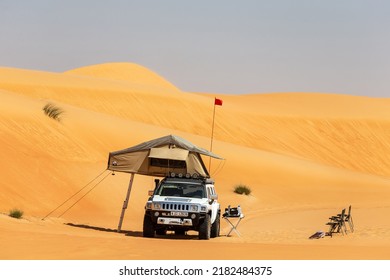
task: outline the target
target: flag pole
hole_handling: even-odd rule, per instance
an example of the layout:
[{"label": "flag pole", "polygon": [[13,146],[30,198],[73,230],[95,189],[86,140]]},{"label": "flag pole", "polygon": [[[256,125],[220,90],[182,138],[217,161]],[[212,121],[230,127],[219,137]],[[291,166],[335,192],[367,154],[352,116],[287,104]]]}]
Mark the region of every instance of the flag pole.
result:
[{"label": "flag pole", "polygon": [[[213,113],[212,124],[211,139],[210,148],[210,152],[212,152],[213,142],[214,129],[215,119],[215,114],[216,102],[216,98],[214,101]],[[209,171],[211,174],[211,157],[209,157]]]},{"label": "flag pole", "polygon": [[[211,139],[210,148],[210,152],[212,152],[213,144],[214,131],[215,119],[216,106],[222,106],[223,102],[223,100],[215,97],[214,102],[213,115],[212,124]],[[209,170],[211,174],[211,157],[209,157]]]}]

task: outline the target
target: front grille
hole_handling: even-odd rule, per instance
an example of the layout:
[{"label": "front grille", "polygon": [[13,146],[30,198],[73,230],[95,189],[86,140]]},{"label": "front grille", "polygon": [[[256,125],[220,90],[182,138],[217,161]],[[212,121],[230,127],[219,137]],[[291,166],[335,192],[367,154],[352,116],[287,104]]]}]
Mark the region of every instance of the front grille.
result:
[{"label": "front grille", "polygon": [[165,210],[174,210],[185,211],[189,211],[189,205],[187,204],[170,203],[163,203],[162,205],[162,209]]}]

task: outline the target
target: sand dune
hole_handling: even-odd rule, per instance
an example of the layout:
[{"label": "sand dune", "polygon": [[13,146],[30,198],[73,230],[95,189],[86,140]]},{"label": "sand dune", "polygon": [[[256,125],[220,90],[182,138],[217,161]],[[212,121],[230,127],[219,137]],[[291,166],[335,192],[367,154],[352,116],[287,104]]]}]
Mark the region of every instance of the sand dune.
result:
[{"label": "sand dune", "polygon": [[136,84],[140,84],[146,86],[150,89],[152,87],[159,87],[162,89],[169,89],[175,91],[179,90],[172,84],[157,74],[146,68],[136,64],[128,63],[106,63],[106,64],[87,66],[67,71],[65,73],[70,75],[83,76],[104,79],[114,81],[122,81],[130,83],[132,85]]},{"label": "sand dune", "polygon": [[[143,209],[148,189],[152,188],[154,178],[137,176],[123,227],[128,235],[112,232],[116,228],[129,177],[127,174],[110,175],[83,199],[62,216],[58,216],[94,186],[95,182],[45,220],[39,220],[105,170],[108,153],[168,134],[177,134],[205,148],[209,148],[214,95],[209,93],[190,93],[182,91],[155,73],[141,66],[124,63],[112,63],[85,67],[61,73],[53,73],[0,67],[0,166],[2,173],[0,200],[0,237],[5,243],[0,253],[0,259],[153,259],[157,258],[178,259],[204,259],[203,249],[211,252],[210,259],[389,259],[390,253],[390,223],[385,218],[390,212],[390,143],[390,100],[334,94],[308,93],[289,93],[234,95],[218,95],[224,102],[222,107],[217,107],[213,151],[226,159],[223,163],[213,159],[211,171],[216,181],[221,206],[241,204],[247,216],[239,227],[243,237],[222,237],[204,242],[198,241],[194,232],[181,240],[171,236],[161,239],[149,240],[141,237]],[[317,240],[308,240],[308,236],[318,230],[326,230],[327,217],[353,204],[356,233]],[[59,122],[45,116],[42,109],[49,101],[65,110]],[[251,196],[240,196],[232,192],[233,186],[239,183],[247,184],[252,190]],[[7,217],[7,211],[16,207],[25,211],[25,219],[17,220]],[[222,235],[228,231],[228,225],[223,222]],[[183,246],[189,249],[186,255],[181,256]],[[225,250],[231,250],[232,255],[227,255]],[[63,223],[72,223],[79,226],[70,226]]]}]

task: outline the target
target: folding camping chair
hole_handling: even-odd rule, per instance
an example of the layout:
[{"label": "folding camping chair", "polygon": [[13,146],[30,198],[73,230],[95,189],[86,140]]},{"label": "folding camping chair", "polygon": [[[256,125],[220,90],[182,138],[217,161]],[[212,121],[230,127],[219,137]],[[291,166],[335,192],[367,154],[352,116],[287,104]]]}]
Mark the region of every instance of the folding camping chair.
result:
[{"label": "folding camping chair", "polygon": [[329,217],[329,222],[325,225],[329,225],[329,231],[325,234],[332,237],[333,233],[339,233],[341,232],[344,236],[344,232],[346,233],[345,219],[346,215],[345,216],[346,209],[344,208],[341,213],[334,216]]},{"label": "folding camping chair", "polygon": [[348,214],[345,215],[344,221],[347,222],[348,222],[351,232],[354,232],[354,225],[352,217],[351,210],[352,206],[350,205],[349,207]]},{"label": "folding camping chair", "polygon": [[[241,211],[241,210],[240,206],[232,208],[231,208],[229,204],[228,208],[225,208],[225,213],[223,214],[223,218],[230,224],[231,228],[227,235],[228,237],[234,230],[239,237],[241,236],[239,231],[237,229],[238,226],[241,221],[244,217],[244,215]],[[238,219],[236,223],[235,224],[230,220],[233,219]]]}]

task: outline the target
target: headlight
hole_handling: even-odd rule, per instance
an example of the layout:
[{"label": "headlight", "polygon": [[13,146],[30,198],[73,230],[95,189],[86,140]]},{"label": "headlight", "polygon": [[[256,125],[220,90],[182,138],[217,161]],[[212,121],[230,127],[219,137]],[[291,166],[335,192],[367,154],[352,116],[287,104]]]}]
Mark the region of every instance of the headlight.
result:
[{"label": "headlight", "polygon": [[193,212],[198,212],[198,206],[196,205],[190,205],[190,211]]},{"label": "headlight", "polygon": [[206,206],[202,206],[201,208],[201,212],[206,212],[207,211],[207,207]]},{"label": "headlight", "polygon": [[161,209],[161,204],[159,203],[154,203],[153,206],[155,210],[157,210]]},{"label": "headlight", "polygon": [[150,210],[152,207],[152,203],[151,202],[147,202],[145,208]]}]

